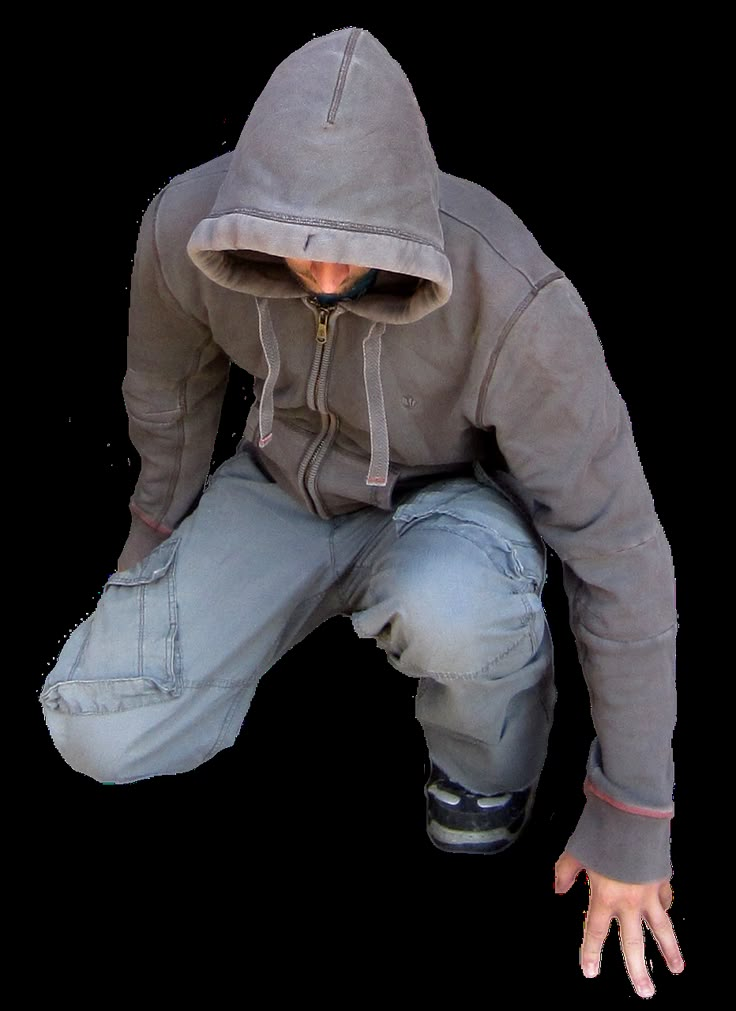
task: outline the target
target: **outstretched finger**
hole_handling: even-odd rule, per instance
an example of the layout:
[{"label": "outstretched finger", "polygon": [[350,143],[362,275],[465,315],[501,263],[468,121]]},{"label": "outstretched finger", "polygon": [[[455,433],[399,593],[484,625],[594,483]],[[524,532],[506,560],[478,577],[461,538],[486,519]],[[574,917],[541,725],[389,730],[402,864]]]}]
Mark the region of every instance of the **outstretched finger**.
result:
[{"label": "outstretched finger", "polygon": [[655,989],[646,967],[645,960],[644,932],[641,917],[632,911],[621,915],[618,919],[619,927],[620,944],[627,972],[632,985],[639,996],[646,998],[653,996]]},{"label": "outstretched finger", "polygon": [[684,963],[672,923],[665,908],[656,907],[644,913],[645,923],[655,940],[662,956],[671,972],[676,973],[682,972],[684,968]]},{"label": "outstretched finger", "polygon": [[581,947],[581,968],[586,978],[592,978],[598,975],[600,968],[602,949],[609,932],[611,924],[611,916],[591,902],[585,921],[583,941]]}]

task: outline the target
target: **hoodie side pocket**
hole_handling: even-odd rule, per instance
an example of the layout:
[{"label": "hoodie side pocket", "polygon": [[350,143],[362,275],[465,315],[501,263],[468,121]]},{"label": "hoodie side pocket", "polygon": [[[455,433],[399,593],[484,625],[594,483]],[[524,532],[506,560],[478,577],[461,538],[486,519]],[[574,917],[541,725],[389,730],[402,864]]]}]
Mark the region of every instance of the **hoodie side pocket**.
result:
[{"label": "hoodie side pocket", "polygon": [[65,644],[41,694],[41,702],[47,708],[70,714],[96,714],[118,712],[178,697],[183,691],[176,592],[176,556],[180,539],[171,536],[129,571],[115,572],[107,582],[95,612],[75,629]]}]

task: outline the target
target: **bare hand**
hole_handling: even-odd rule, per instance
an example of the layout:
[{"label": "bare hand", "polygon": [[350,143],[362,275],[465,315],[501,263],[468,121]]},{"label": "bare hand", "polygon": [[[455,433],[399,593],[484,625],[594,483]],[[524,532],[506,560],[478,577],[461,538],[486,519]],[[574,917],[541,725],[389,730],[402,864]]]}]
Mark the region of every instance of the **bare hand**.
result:
[{"label": "bare hand", "polygon": [[[613,919],[618,920],[620,944],[628,976],[637,994],[642,997],[651,997],[656,991],[645,966],[643,921],[651,932],[668,967],[673,974],[683,972],[684,964],[668,911],[672,903],[672,890],[668,879],[641,884],[627,883],[608,878],[594,871],[586,869],[590,897],[581,949],[581,967],[585,977],[594,978],[599,972],[602,949]],[[555,864],[555,889],[558,894],[566,893],[584,868],[573,856],[565,851]]]}]

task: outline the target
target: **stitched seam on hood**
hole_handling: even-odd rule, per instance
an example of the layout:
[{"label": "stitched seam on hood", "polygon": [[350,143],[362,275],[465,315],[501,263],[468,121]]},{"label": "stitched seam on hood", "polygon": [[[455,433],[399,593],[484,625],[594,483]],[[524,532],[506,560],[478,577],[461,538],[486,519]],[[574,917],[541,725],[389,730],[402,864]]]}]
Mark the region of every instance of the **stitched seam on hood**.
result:
[{"label": "stitched seam on hood", "polygon": [[269,212],[247,207],[234,207],[207,216],[201,220],[216,220],[229,214],[245,214],[263,219],[315,226],[320,226],[342,230],[361,232],[380,235],[385,235],[408,240],[434,249],[444,254],[444,249],[437,244],[421,236],[396,229],[362,223],[316,218],[311,218],[274,212]]},{"label": "stitched seam on hood", "polygon": [[343,93],[349,67],[358,40],[363,30],[356,27],[351,33],[347,43],[340,69],[338,75],[332,100],[327,117],[327,123],[332,125],[335,121],[341,98]]}]

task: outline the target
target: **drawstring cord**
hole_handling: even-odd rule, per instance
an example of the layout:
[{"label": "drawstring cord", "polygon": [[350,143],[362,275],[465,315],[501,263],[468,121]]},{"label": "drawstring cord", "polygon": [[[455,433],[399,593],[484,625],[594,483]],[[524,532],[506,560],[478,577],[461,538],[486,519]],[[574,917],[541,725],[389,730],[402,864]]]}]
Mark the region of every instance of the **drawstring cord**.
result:
[{"label": "drawstring cord", "polygon": [[268,299],[262,298],[256,298],[259,320],[259,335],[264,354],[268,367],[267,375],[263,389],[259,409],[259,428],[260,432],[259,447],[263,448],[271,441],[273,421],[273,393],[280,369],[280,353],[278,343],[273,327],[268,304]]},{"label": "drawstring cord", "polygon": [[[381,339],[386,329],[385,324],[374,322],[363,342],[363,377],[368,411],[371,451],[370,463],[366,479],[366,485],[383,487],[387,486],[390,455],[388,431],[381,377]],[[259,447],[263,448],[271,441],[274,409],[273,394],[280,370],[280,351],[266,298],[256,298],[259,323],[259,337],[268,368],[259,406]]]},{"label": "drawstring cord", "polygon": [[389,444],[387,424],[380,369],[381,349],[381,339],[386,327],[381,323],[373,323],[363,343],[364,382],[369,418],[369,425],[371,448],[370,464],[366,480],[366,485],[386,487],[389,465]]}]

